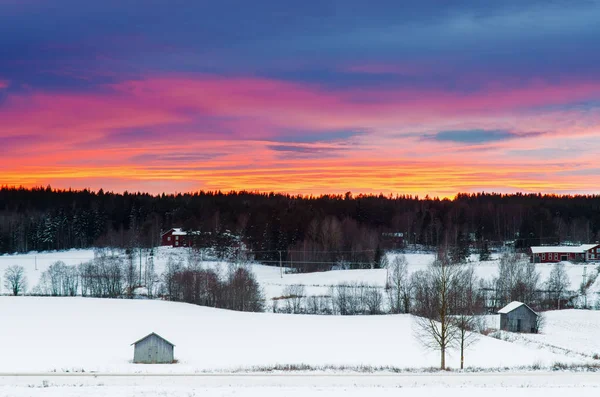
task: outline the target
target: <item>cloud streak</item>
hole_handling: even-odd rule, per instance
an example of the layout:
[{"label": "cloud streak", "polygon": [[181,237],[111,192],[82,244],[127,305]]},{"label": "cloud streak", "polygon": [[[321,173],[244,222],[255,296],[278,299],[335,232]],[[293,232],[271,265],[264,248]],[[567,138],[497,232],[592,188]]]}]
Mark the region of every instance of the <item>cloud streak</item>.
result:
[{"label": "cloud streak", "polygon": [[515,139],[533,137],[537,137],[544,134],[540,132],[531,132],[519,133],[507,130],[495,130],[473,129],[467,130],[450,130],[440,131],[434,134],[424,135],[422,139],[443,142],[449,142],[469,144],[482,144],[505,141]]}]

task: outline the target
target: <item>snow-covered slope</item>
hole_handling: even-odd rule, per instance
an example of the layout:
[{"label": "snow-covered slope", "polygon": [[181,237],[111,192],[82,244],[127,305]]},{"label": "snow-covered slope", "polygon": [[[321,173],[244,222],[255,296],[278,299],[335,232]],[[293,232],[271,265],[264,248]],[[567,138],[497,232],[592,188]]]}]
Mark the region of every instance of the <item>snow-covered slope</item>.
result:
[{"label": "snow-covered slope", "polygon": [[[281,297],[286,285],[300,284],[306,286],[305,292],[309,295],[328,295],[330,287],[340,283],[347,284],[358,282],[365,283],[383,288],[386,280],[386,269],[360,270],[340,270],[303,274],[288,274],[284,272],[283,277],[278,267],[251,264],[251,267],[262,287],[266,298]],[[28,280],[29,291],[37,285],[42,272],[55,262],[60,260],[69,265],[76,265],[94,258],[94,251],[90,249],[53,252],[47,252],[0,256],[0,281],[3,277],[6,268],[13,265],[20,265],[25,268]],[[190,254],[189,249],[182,248],[160,247],[156,250],[154,260],[156,272],[160,275],[164,270],[169,258],[187,264]],[[565,269],[571,282],[570,289],[577,289],[582,282],[585,267],[588,276],[596,273],[596,264],[590,264],[582,265],[565,262]],[[488,280],[498,275],[498,259],[484,262],[478,262],[473,254],[470,262],[474,267],[478,276]],[[406,254],[410,273],[426,268],[433,259],[433,254]],[[592,307],[599,301],[600,281],[600,276],[589,290],[587,304]],[[547,279],[553,266],[552,264],[537,264],[536,268],[540,273],[542,282]],[[219,268],[223,270],[227,269],[228,264],[212,261],[204,261],[201,265]],[[0,282],[0,293],[8,292]],[[393,260],[394,254],[389,254],[389,260]],[[145,255],[143,260],[145,264]]]},{"label": "snow-covered slope", "polygon": [[[414,368],[438,366],[438,353],[425,350],[415,338],[413,317],[409,315],[365,316],[314,316],[232,312],[186,304],[160,301],[82,298],[0,297],[0,353],[0,372],[74,371],[145,372],[185,372],[283,364],[305,364],[313,366],[388,366]],[[487,337],[483,337],[466,355],[466,365],[480,367],[511,367],[536,364],[549,365],[557,361],[572,362],[583,360]],[[133,349],[129,344],[151,332],[156,332],[175,344],[175,355],[180,363],[172,365],[132,365]],[[450,352],[448,366],[456,368],[460,362],[456,352]]]},{"label": "snow-covered slope", "polygon": [[600,330],[600,311],[580,310],[563,310],[559,311],[549,311],[544,313],[545,319],[545,324],[540,334],[511,334],[506,337],[515,341],[514,342],[545,349],[570,355],[574,357],[578,356],[592,358],[600,361],[600,338],[598,338],[598,330]]}]

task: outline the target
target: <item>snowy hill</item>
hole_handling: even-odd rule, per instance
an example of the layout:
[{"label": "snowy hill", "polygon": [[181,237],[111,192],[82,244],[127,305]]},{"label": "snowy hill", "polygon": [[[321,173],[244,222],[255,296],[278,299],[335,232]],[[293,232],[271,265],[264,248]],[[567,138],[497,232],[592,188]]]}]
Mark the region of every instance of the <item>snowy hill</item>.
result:
[{"label": "snowy hill", "polygon": [[[359,282],[384,288],[386,279],[386,269],[356,270],[338,270],[323,272],[300,274],[288,274],[284,272],[283,277],[278,267],[251,264],[250,266],[262,287],[264,294],[268,301],[273,298],[282,296],[285,286],[298,284],[305,286],[305,294],[310,295],[325,295],[329,293],[329,288],[340,283],[345,284]],[[76,265],[94,259],[94,251],[90,249],[21,254],[0,256],[0,280],[3,276],[6,268],[13,265],[19,265],[25,268],[28,281],[28,292],[38,285],[41,274],[53,263],[57,261],[62,261],[68,265]],[[159,276],[165,269],[167,263],[170,259],[187,263],[191,252],[187,249],[182,248],[160,247],[156,251],[154,258],[155,270]],[[565,269],[571,282],[570,289],[577,289],[583,280],[584,266],[588,275],[594,274],[596,270],[596,264],[588,264],[584,265],[565,262]],[[474,267],[478,277],[489,280],[498,275],[498,259],[484,262],[477,261],[474,254],[470,262]],[[409,264],[409,273],[424,269],[433,259],[433,254],[405,254]],[[587,301],[589,306],[594,307],[599,300],[600,286],[600,277],[588,291]],[[541,281],[547,280],[553,264],[537,264],[536,268],[540,273]],[[202,261],[201,266],[217,268],[223,270],[227,269],[227,263],[212,261]],[[0,282],[0,293],[9,293]],[[388,254],[389,259],[393,260],[394,254]],[[141,259],[145,262],[148,253]]]},{"label": "snowy hill", "polygon": [[545,319],[545,325],[541,334],[521,334],[503,333],[502,337],[513,342],[532,347],[534,346],[543,349],[569,355],[573,357],[593,358],[600,361],[600,340],[597,336],[597,333],[600,328],[600,311],[578,310],[562,310],[560,311],[549,311],[544,313]]},{"label": "snowy hill", "polygon": [[[439,361],[438,353],[424,350],[414,336],[413,316],[407,315],[367,316],[308,316],[262,313],[243,313],[162,301],[82,298],[0,297],[0,315],[3,325],[0,329],[0,373],[20,372],[77,371],[124,372],[193,372],[207,370],[219,370],[291,364],[306,364],[312,366],[390,366],[404,368],[436,367]],[[582,362],[582,358],[567,357],[534,347],[528,347],[487,337],[483,337],[466,355],[467,366],[494,368],[552,364],[556,362]],[[155,332],[175,343],[175,356],[179,363],[171,365],[132,365],[133,349],[129,344],[151,332]],[[457,353],[452,351],[447,362],[456,369],[460,361]]]}]

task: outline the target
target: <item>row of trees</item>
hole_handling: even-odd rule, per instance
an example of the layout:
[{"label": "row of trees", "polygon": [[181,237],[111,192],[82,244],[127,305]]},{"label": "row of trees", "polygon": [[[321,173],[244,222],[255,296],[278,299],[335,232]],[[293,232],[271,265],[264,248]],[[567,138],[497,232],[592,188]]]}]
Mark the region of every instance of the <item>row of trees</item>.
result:
[{"label": "row of trees", "polygon": [[[363,283],[346,283],[335,286],[319,297],[307,296],[303,285],[289,285],[284,288],[281,297],[275,299],[274,311],[292,313],[327,314],[345,314],[416,313],[416,304],[424,299],[422,286],[426,283],[425,273],[421,271],[410,273],[407,260],[403,255],[396,255],[390,264],[383,256],[380,266],[386,269],[388,275],[385,288]],[[463,262],[454,260],[450,254],[443,256],[449,261],[457,266],[464,266],[466,270],[462,275],[468,282],[462,282],[463,286],[468,285],[469,304],[480,312],[493,313],[514,300],[525,302],[536,310],[556,309],[574,304],[573,299],[584,293],[583,289],[588,288],[593,279],[592,274],[586,285],[572,291],[570,280],[562,263],[555,264],[546,280],[542,280],[534,264],[530,263],[525,256],[506,252],[500,259],[498,275],[489,279],[475,277],[475,268]]]},{"label": "row of trees", "polygon": [[385,248],[381,233],[402,232],[405,246],[435,248],[443,246],[457,247],[453,256],[465,256],[465,247],[476,245],[481,247],[511,240],[520,249],[533,245],[563,242],[589,242],[598,240],[600,228],[600,196],[580,196],[475,194],[471,195],[460,194],[453,200],[407,196],[359,195],[329,195],[310,197],[242,192],[200,192],[192,194],[160,195],[79,191],[60,191],[49,188],[28,189],[0,188],[0,253],[105,246],[126,248],[158,246],[161,231],[175,226],[210,234],[218,246],[228,231],[242,239],[263,263],[279,263],[280,258],[302,270],[309,271],[329,268],[333,262],[349,267],[366,267],[377,263],[378,247]]},{"label": "row of trees", "polygon": [[57,261],[51,265],[41,274],[39,283],[31,292],[32,294],[52,296],[72,296],[79,295],[84,296],[113,298],[126,297],[133,297],[137,292],[152,297],[159,295],[160,280],[154,269],[154,259],[152,253],[147,257],[142,266],[142,260],[134,255],[132,251],[128,251],[108,249],[97,249],[93,260],[70,266],[61,261]]},{"label": "row of trees", "polygon": [[578,290],[571,291],[571,282],[566,272],[564,264],[558,263],[554,265],[547,280],[541,280],[541,276],[534,263],[530,263],[526,256],[513,253],[505,253],[500,259],[497,276],[489,280],[479,280],[479,290],[483,296],[485,307],[489,310],[495,310],[513,301],[526,302],[531,307],[537,310],[544,310],[558,308],[562,305],[573,305],[572,299],[584,293],[585,286],[579,286]]},{"label": "row of trees", "polygon": [[164,295],[168,300],[191,303],[204,306],[241,311],[259,312],[264,310],[264,300],[260,287],[253,274],[248,268],[242,265],[231,264],[227,273],[223,275],[213,268],[185,267],[180,263],[169,261],[164,278]]},{"label": "row of trees", "polygon": [[[170,259],[165,274],[156,274],[152,250],[145,258],[136,250],[119,250],[97,249],[93,260],[82,263],[77,266],[69,266],[59,260],[42,273],[38,285],[29,292],[34,294],[58,296],[129,297],[140,294],[150,297],[165,296],[169,299],[217,307],[232,307],[225,291],[238,280],[244,280],[247,268],[243,266],[247,258],[243,255],[237,255],[232,268],[243,269],[222,274],[214,269],[202,268],[202,260],[197,251],[190,251],[187,265]],[[334,286],[320,297],[307,297],[302,286],[292,285],[285,288],[281,297],[274,300],[274,311],[298,313],[353,315],[352,314],[413,313],[415,302],[422,302],[417,285],[423,285],[423,272],[409,274],[407,260],[401,255],[397,255],[390,264],[383,255],[378,266],[385,268],[388,274],[385,288],[361,283],[353,283]],[[497,276],[490,279],[474,279],[473,296],[481,311],[494,312],[514,300],[526,302],[537,311],[572,306],[577,295],[585,295],[585,290],[594,282],[593,273],[588,279],[586,285],[578,286],[578,290],[573,290],[563,264],[559,263],[554,266],[547,280],[542,281],[535,264],[529,263],[525,256],[506,252],[500,259]],[[14,266],[6,270],[4,277],[4,286],[12,293],[21,294],[26,292],[27,284],[23,267]],[[449,253],[446,258],[453,263],[464,263],[453,259]],[[259,289],[254,279],[252,289]]]},{"label": "row of trees", "polygon": [[[131,251],[100,249],[95,251],[95,256],[93,260],[70,266],[59,260],[52,264],[41,274],[39,284],[30,292],[35,295],[56,296],[84,296],[107,298],[159,297],[170,300],[241,311],[263,311],[264,301],[259,285],[251,271],[242,263],[230,264],[229,271],[222,274],[214,268],[202,268],[201,262],[193,252],[189,257],[187,265],[170,257],[165,272],[160,276],[155,272],[153,255],[149,255],[144,262]],[[24,268],[20,266],[11,266],[5,271],[4,278],[5,286],[14,296],[27,293],[27,282]]]}]

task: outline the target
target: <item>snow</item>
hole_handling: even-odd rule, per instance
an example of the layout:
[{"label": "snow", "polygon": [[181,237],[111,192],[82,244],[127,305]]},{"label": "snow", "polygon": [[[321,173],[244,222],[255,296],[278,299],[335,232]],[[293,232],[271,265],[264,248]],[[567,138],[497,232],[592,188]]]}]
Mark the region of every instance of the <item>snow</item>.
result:
[{"label": "snow", "polygon": [[543,313],[545,323],[540,334],[525,334],[513,335],[516,342],[531,345],[536,345],[541,348],[545,348],[549,350],[558,351],[574,356],[589,357],[593,357],[600,360],[600,338],[598,338],[598,330],[600,330],[600,311],[582,310],[562,310],[558,311],[549,311]]},{"label": "snow", "polygon": [[598,246],[598,244],[584,244],[579,246],[532,246],[531,249],[532,253],[584,253]]},{"label": "snow", "polygon": [[[340,284],[363,283],[382,288],[386,285],[386,269],[348,270],[340,270],[312,273],[291,274],[278,267],[250,264],[251,270],[255,273],[267,300],[282,296],[284,288],[289,285],[299,284],[305,286],[305,293],[309,296],[321,296],[330,294],[330,287]],[[20,265],[25,268],[30,290],[38,284],[41,274],[54,262],[60,260],[69,265],[76,265],[94,258],[94,251],[90,249],[76,250],[8,255],[0,255],[0,281],[3,279],[5,268],[14,265]],[[192,253],[189,248],[160,247],[155,251],[154,262],[156,272],[160,275],[164,270],[169,258],[186,263]],[[566,274],[570,277],[570,290],[577,290],[584,279],[584,271],[588,278],[597,273],[597,263],[574,264],[564,261]],[[469,264],[473,266],[478,277],[489,280],[498,275],[498,260],[497,256],[491,261],[479,262],[476,255],[472,255]],[[409,273],[425,269],[434,258],[434,254],[420,253],[404,254],[409,264],[408,269]],[[592,307],[599,303],[600,279],[599,277],[587,292],[587,304]],[[540,263],[535,265],[542,282],[547,280],[554,265],[550,263]],[[217,268],[223,271],[227,269],[227,263],[212,260],[201,262],[201,266]],[[0,282],[0,293],[8,292]],[[388,254],[388,260],[392,261],[397,254]],[[577,303],[581,306],[585,300],[583,296]],[[144,252],[144,264],[148,252]]]},{"label": "snow", "polygon": [[[31,297],[0,297],[0,317],[3,325],[0,329],[0,373],[58,372],[159,373],[192,373],[217,370],[229,371],[237,369],[303,364],[315,367],[356,367],[360,366],[410,368],[436,367],[439,362],[438,352],[425,350],[416,338],[414,318],[410,315],[364,316],[317,316],[235,312],[180,303],[151,300]],[[466,355],[466,366],[487,368],[528,366],[537,365],[550,366],[555,362],[578,363],[587,362],[585,358],[568,356],[483,336]],[[154,365],[132,364],[133,350],[131,343],[154,331],[176,345],[175,357],[180,363],[169,365]],[[459,356],[456,351],[450,351],[447,360],[448,366],[459,367]]]},{"label": "snow", "polygon": [[45,396],[54,397],[89,396],[134,397],[143,396],[184,397],[248,396],[273,397],[288,396],[293,397],[316,396],[358,396],[388,397],[401,395],[406,397],[453,396],[467,397],[472,396],[503,397],[507,395],[519,397],[562,397],[566,395],[575,395],[585,397],[597,395],[600,379],[597,374],[554,372],[546,373],[472,374],[344,375],[290,375],[281,374],[259,375],[191,376],[177,377],[121,376],[117,377],[89,376],[38,376],[23,378],[0,377],[0,396]]},{"label": "snow", "polygon": [[516,301],[513,301],[498,311],[498,314],[507,314],[523,305],[524,305],[524,303]]}]

